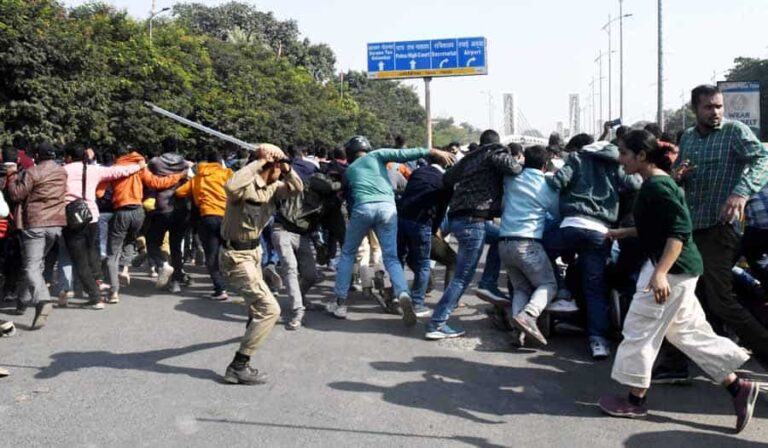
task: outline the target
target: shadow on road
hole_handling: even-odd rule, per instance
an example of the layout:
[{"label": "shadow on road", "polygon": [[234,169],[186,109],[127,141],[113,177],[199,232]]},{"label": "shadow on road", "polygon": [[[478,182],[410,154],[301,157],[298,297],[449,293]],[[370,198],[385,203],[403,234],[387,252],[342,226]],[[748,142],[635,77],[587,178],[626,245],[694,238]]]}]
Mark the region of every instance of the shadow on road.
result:
[{"label": "shadow on road", "polygon": [[266,422],[219,419],[198,418],[197,421],[208,423],[218,423],[236,425],[246,425],[286,429],[297,430],[336,432],[355,434],[392,437],[398,437],[428,439],[439,441],[453,441],[462,442],[480,448],[504,448],[504,446],[491,443],[486,439],[468,436],[441,436],[414,434],[383,431],[363,430],[317,426],[297,425]]},{"label": "shadow on road", "polygon": [[[389,386],[359,382],[337,382],[329,384],[331,388],[343,391],[380,394],[384,401],[401,406],[424,409],[484,424],[502,424],[508,422],[502,418],[508,415],[533,414],[565,416],[585,418],[605,418],[596,406],[597,398],[608,392],[609,378],[593,365],[551,354],[543,354],[527,360],[543,367],[515,367],[475,362],[453,357],[416,357],[410,362],[374,362],[370,364],[376,371],[391,372],[422,372],[422,379]],[[668,396],[660,391],[654,399],[649,421],[682,425],[698,430],[729,433],[732,428],[699,423],[686,419],[679,419],[653,414],[653,410],[675,413],[723,414],[723,404],[730,405],[726,394],[712,383],[705,383],[703,387],[676,389]],[[721,402],[713,398],[722,398]]]},{"label": "shadow on road", "polygon": [[247,308],[241,304],[237,304],[230,301],[215,302],[210,300],[195,298],[181,300],[173,309],[189,313],[202,318],[230,322],[246,323],[247,318]]},{"label": "shadow on road", "polygon": [[234,338],[223,341],[196,344],[185,347],[130,353],[115,353],[104,351],[78,352],[64,352],[53,354],[50,366],[42,369],[36,374],[34,378],[43,379],[53,378],[63,373],[74,372],[90,368],[107,368],[123,370],[134,370],[165,374],[185,375],[193,378],[209,380],[218,380],[222,376],[213,370],[165,365],[161,361],[195,352],[222,346],[236,342],[240,338]]},{"label": "shadow on road", "polygon": [[688,431],[660,431],[633,435],[624,442],[624,447],[629,448],[668,447],[672,446],[685,447],[716,447],[720,448],[741,447],[768,448],[768,443],[752,442],[741,440],[736,435],[728,436],[718,434],[704,433],[700,433]]}]

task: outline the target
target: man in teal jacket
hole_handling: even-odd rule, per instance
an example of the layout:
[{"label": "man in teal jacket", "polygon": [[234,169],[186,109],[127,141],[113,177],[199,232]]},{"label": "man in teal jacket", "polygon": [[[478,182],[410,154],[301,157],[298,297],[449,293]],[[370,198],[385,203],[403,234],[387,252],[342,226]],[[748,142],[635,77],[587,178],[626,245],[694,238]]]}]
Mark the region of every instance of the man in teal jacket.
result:
[{"label": "man in teal jacket", "polygon": [[604,294],[604,273],[611,246],[606,236],[610,228],[614,226],[618,218],[620,189],[640,189],[641,178],[626,175],[619,165],[619,151],[615,145],[605,142],[595,142],[587,145],[570,154],[565,164],[554,176],[546,179],[550,186],[560,192],[560,213],[563,219],[554,241],[550,242],[550,248],[554,253],[577,252],[582,274],[581,283],[587,310],[587,329],[591,354],[594,359],[606,359],[610,354],[609,343],[607,339],[609,327],[608,304]]},{"label": "man in teal jacket", "polygon": [[339,262],[337,267],[335,290],[337,298],[336,303],[328,303],[326,309],[339,319],[345,319],[347,314],[346,300],[350,285],[356,252],[363,239],[370,229],[374,230],[381,244],[385,267],[389,274],[393,285],[395,296],[399,298],[405,324],[410,326],[415,325],[417,321],[406,282],[403,268],[397,256],[397,236],[398,222],[393,189],[388,176],[386,164],[390,162],[402,163],[423,158],[431,155],[447,164],[453,163],[454,157],[449,153],[433,149],[381,149],[371,152],[371,145],[364,136],[355,136],[345,146],[347,159],[350,164],[345,173],[345,185],[350,213],[348,226]]}]

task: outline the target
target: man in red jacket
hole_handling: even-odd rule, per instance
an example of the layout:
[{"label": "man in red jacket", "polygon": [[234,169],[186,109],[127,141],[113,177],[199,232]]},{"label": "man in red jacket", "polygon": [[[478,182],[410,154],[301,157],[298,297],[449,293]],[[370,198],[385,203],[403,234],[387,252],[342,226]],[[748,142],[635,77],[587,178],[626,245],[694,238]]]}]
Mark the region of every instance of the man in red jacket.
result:
[{"label": "man in red jacket", "polygon": [[[173,187],[180,180],[186,177],[186,172],[167,176],[155,176],[146,168],[136,173],[113,182],[112,202],[115,212],[109,225],[108,248],[108,259],[107,264],[110,282],[111,290],[107,303],[114,304],[119,303],[119,261],[123,245],[126,240],[130,241],[137,236],[144,222],[145,214],[142,204],[144,186],[160,191]],[[136,152],[131,152],[126,148],[118,148],[116,166],[144,163],[144,157]]]}]

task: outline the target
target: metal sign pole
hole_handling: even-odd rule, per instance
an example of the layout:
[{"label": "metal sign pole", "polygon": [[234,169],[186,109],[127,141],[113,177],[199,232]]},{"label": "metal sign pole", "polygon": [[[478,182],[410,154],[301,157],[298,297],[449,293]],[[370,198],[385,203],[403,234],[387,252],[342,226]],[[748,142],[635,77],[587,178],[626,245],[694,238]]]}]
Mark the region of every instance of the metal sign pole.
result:
[{"label": "metal sign pole", "polygon": [[431,95],[430,86],[432,78],[430,77],[424,77],[425,89],[425,101],[426,119],[427,141],[427,148],[430,149],[432,148],[432,134],[431,111]]}]

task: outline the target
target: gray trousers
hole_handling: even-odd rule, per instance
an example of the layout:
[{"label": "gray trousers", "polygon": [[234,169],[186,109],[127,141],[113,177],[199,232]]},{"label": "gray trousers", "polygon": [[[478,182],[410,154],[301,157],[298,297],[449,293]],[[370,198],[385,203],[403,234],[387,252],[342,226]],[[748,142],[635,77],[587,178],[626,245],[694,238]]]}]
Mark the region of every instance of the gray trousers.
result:
[{"label": "gray trousers", "polygon": [[277,226],[272,233],[272,242],[280,258],[281,274],[286,285],[287,292],[292,302],[292,308],[294,312],[305,309],[303,296],[317,281],[316,265],[311,239],[308,235],[300,235],[286,230]]},{"label": "gray trousers", "polygon": [[19,297],[24,305],[37,305],[38,303],[50,301],[50,294],[43,274],[46,255],[61,236],[62,227],[40,227],[21,231],[21,242],[23,269],[24,274],[19,289]]},{"label": "gray trousers", "polygon": [[132,209],[120,209],[115,212],[109,224],[109,229],[107,247],[107,266],[110,284],[112,292],[119,293],[119,263],[124,244],[135,240],[141,230],[145,217],[145,213],[143,207],[139,207]]},{"label": "gray trousers", "polygon": [[557,292],[557,284],[550,261],[541,243],[535,240],[511,240],[499,242],[499,254],[502,264],[506,269],[514,290],[512,305],[513,316],[524,311],[536,318],[544,311]]}]

